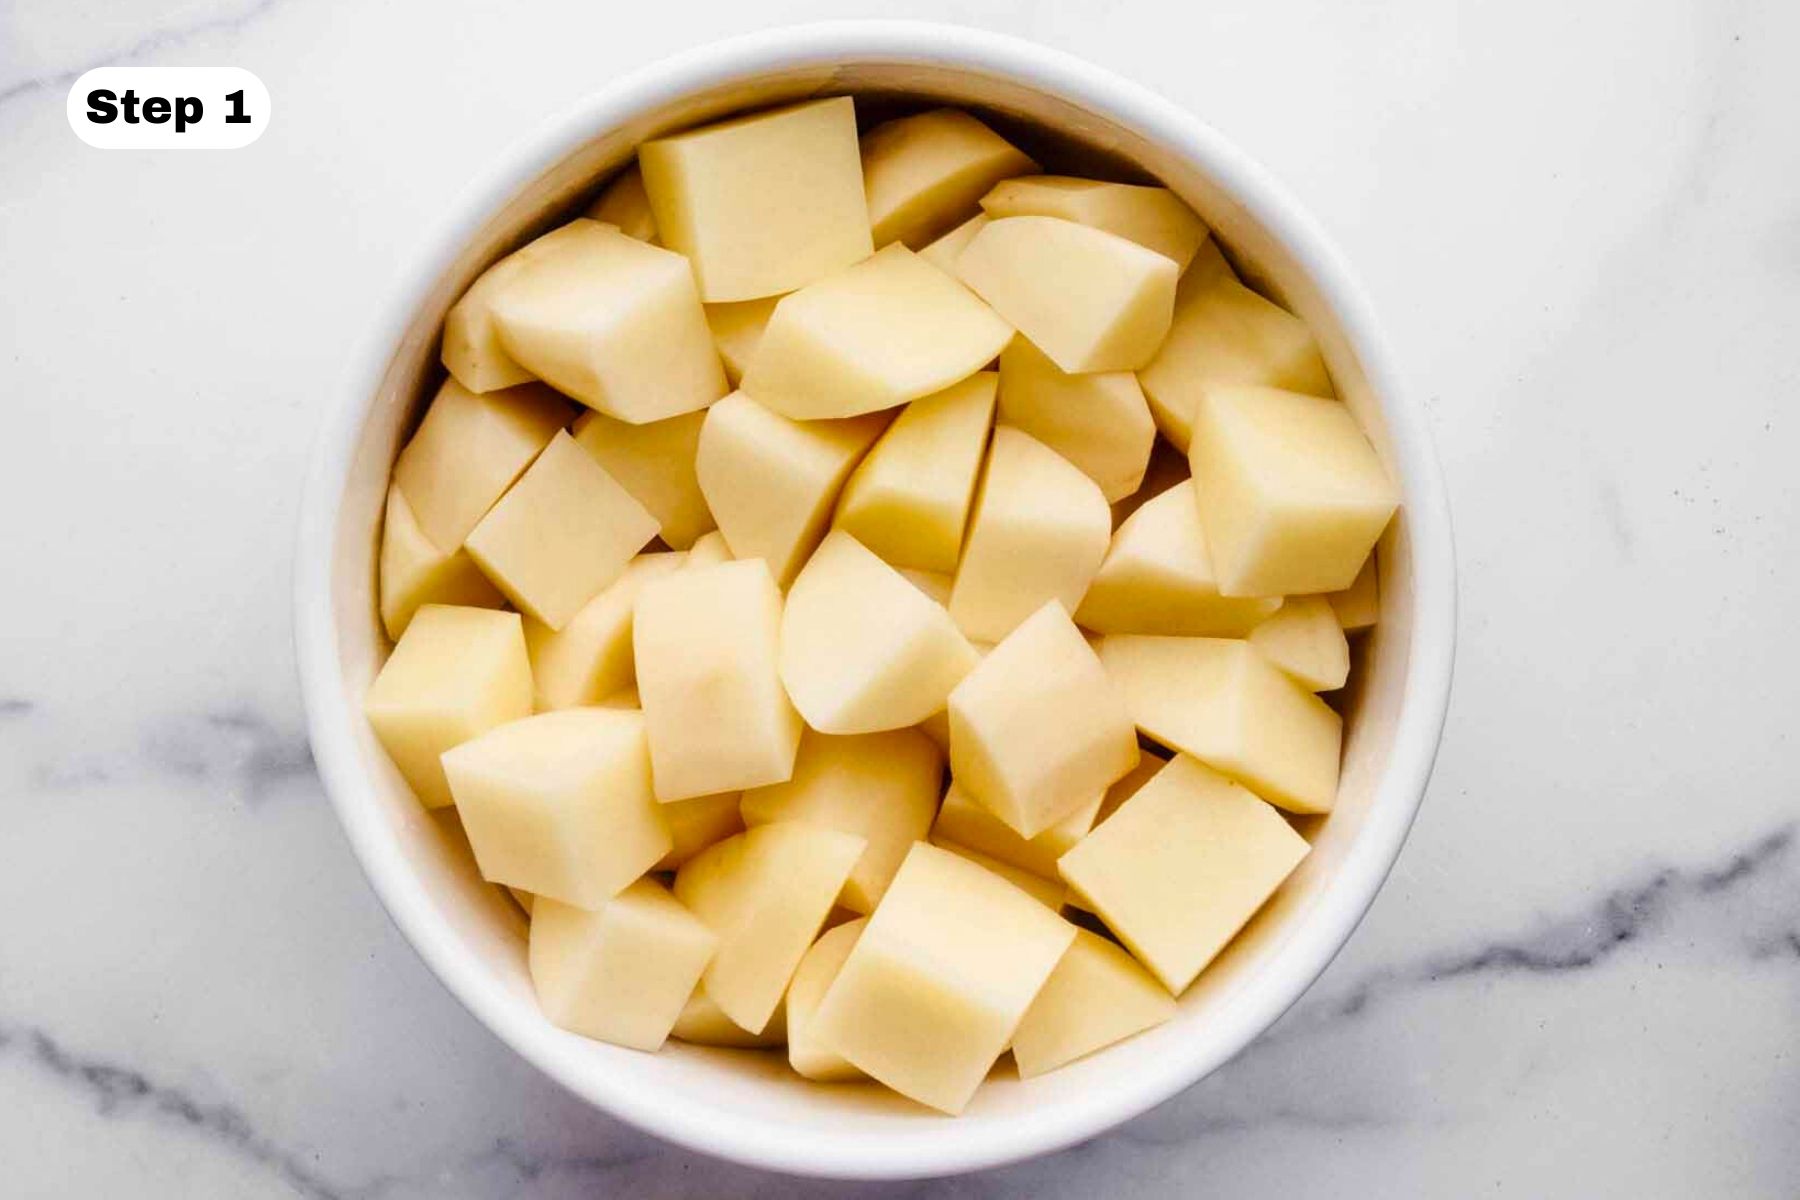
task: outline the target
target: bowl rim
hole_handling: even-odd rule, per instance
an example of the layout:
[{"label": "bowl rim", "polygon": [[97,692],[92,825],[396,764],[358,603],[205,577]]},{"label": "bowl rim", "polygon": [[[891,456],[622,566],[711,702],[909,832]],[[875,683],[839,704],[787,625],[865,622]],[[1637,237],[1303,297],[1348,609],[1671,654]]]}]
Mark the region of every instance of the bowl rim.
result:
[{"label": "bowl rim", "polygon": [[[586,96],[518,142],[455,201],[410,256],[340,385],[316,437],[301,508],[294,570],[295,650],[310,738],[319,775],[361,866],[394,923],[444,986],[495,1035],[538,1069],[604,1112],[688,1149],[764,1169],[831,1178],[892,1179],[938,1176],[1009,1164],[1084,1141],[1148,1110],[1202,1079],[1262,1033],[1305,992],[1345,944],[1391,870],[1424,795],[1448,708],[1455,638],[1455,563],[1447,495],[1423,412],[1408,396],[1367,299],[1322,229],[1270,174],[1200,117],[1134,82],[1064,52],[1011,36],[955,25],[920,21],[847,20],[777,28],[709,43],[643,67]],[[928,65],[986,72],[1045,89],[1100,116],[1139,130],[1198,166],[1248,208],[1310,278],[1353,347],[1383,411],[1404,497],[1413,564],[1413,631],[1391,752],[1366,820],[1327,891],[1295,925],[1278,959],[1260,971],[1235,1023],[1186,1052],[1168,1055],[1155,1072],[997,1130],[944,1121],[942,1135],[851,1146],[758,1122],[720,1123],[715,1112],[693,1112],[654,1089],[630,1088],[571,1069],[523,1027],[483,968],[462,950],[379,820],[352,730],[359,715],[342,695],[332,594],[333,554],[342,501],[366,413],[408,326],[441,274],[515,192],[605,128],[699,90],[745,76],[849,61]]]}]

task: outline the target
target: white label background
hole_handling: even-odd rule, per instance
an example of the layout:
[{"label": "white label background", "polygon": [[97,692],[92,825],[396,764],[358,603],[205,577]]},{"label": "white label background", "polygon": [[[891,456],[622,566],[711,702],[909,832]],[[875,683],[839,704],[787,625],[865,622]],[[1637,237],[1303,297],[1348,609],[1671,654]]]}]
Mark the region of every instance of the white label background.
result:
[{"label": "white label background", "polygon": [[[75,134],[88,145],[108,149],[235,149],[255,141],[266,130],[271,114],[270,94],[260,79],[248,70],[234,67],[151,68],[147,67],[100,67],[87,72],[73,83],[66,101],[67,118]],[[119,112],[109,124],[96,124],[88,118],[90,91],[110,89]],[[205,106],[200,120],[177,133],[173,112],[178,97],[195,97]],[[168,99],[172,110],[167,122],[151,124],[142,117],[143,101],[153,96]],[[138,96],[138,124],[127,124],[119,100],[129,88]],[[233,110],[227,94],[243,91],[243,112],[252,119],[247,123],[226,123]]]}]

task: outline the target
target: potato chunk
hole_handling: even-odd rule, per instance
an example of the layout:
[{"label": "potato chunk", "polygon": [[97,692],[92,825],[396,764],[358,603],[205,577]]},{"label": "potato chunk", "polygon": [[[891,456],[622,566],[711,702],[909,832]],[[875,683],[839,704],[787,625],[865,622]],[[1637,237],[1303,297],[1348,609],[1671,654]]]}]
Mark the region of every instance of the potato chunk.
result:
[{"label": "potato chunk", "polygon": [[1025,433],[1005,426],[996,428],[949,605],[949,612],[969,638],[996,643],[1047,600],[1054,599],[1073,612],[1104,559],[1111,532],[1110,510],[1099,486],[1065,459]]},{"label": "potato chunk", "polygon": [[666,1040],[716,947],[717,937],[655,881],[642,878],[592,912],[546,898],[534,905],[529,930],[528,965],[540,1005],[551,1023],[581,1035],[640,1050],[654,1051]]},{"label": "potato chunk", "polygon": [[581,218],[533,243],[532,254],[497,288],[491,300],[492,317],[505,351],[533,374],[594,409],[634,424],[652,421],[703,408],[728,390],[687,261],[679,255],[634,239],[611,226]]},{"label": "potato chunk", "polygon": [[432,809],[453,803],[440,759],[443,752],[504,723],[530,715],[532,684],[520,616],[482,608],[424,605],[417,612],[368,691],[363,707],[374,733],[421,802]]},{"label": "potato chunk", "polygon": [[1173,995],[1179,995],[1255,913],[1309,851],[1308,845],[1269,804],[1194,760],[1180,754],[1060,862],[1062,876]]},{"label": "potato chunk", "polygon": [[1067,816],[1029,840],[1021,837],[953,781],[945,793],[931,832],[932,837],[974,851],[1047,879],[1058,879],[1056,860],[1085,836],[1094,824],[1104,793],[1100,789]]},{"label": "potato chunk", "polygon": [[1075,373],[1137,370],[1151,360],[1169,330],[1179,272],[1173,261],[1113,233],[1053,217],[1024,216],[993,220],[978,232],[956,261],[957,275],[1004,319],[1042,350],[1062,370]]},{"label": "potato chunk", "polygon": [[714,530],[697,539],[688,550],[683,564],[685,569],[695,569],[733,560],[731,552],[721,532]]},{"label": "potato chunk", "polygon": [[480,569],[523,611],[553,629],[560,629],[590,600],[620,575],[634,554],[658,534],[657,520],[565,432],[560,432],[468,536],[465,545]]},{"label": "potato chunk", "polygon": [[826,931],[804,956],[791,981],[786,998],[789,1060],[794,1070],[804,1077],[823,1082],[837,1082],[861,1078],[863,1073],[840,1056],[821,1046],[812,1038],[810,1025],[819,1005],[867,923],[866,918],[859,918]]},{"label": "potato chunk", "polygon": [[1139,507],[1114,533],[1107,555],[1074,616],[1079,624],[1098,633],[1134,633],[1180,636],[1242,637],[1282,607],[1282,597],[1246,598],[1221,596],[1199,517],[1192,480],[1186,480]]},{"label": "potato chunk", "polygon": [[1360,569],[1353,583],[1346,589],[1330,593],[1326,597],[1345,632],[1354,633],[1373,627],[1377,622],[1379,614],[1379,589],[1376,559],[1373,552]]},{"label": "potato chunk", "polygon": [[1136,491],[1142,481],[1155,439],[1155,427],[1139,384],[1132,372],[1065,373],[1024,336],[1011,341],[1000,357],[999,411],[1002,422],[1026,432],[1074,464],[1097,483],[1110,504]]},{"label": "potato chunk", "polygon": [[1021,836],[1030,839],[1073,814],[1138,762],[1139,752],[1125,698],[1060,604],[1049,601],[992,650],[949,696],[950,756],[954,778],[980,803]]},{"label": "potato chunk", "polygon": [[1330,603],[1322,596],[1289,597],[1280,610],[1252,631],[1248,639],[1268,660],[1310,691],[1319,692],[1335,690],[1344,686],[1349,672],[1349,648],[1344,632]]},{"label": "potato chunk", "polygon": [[1051,911],[1060,913],[1068,889],[1059,879],[1045,877],[984,853],[932,835],[929,844],[957,855],[1006,881]]},{"label": "potato chunk", "polygon": [[782,1047],[786,1041],[785,1004],[780,1006],[760,1033],[752,1033],[731,1021],[706,992],[703,985],[696,988],[681,1012],[672,1031],[671,1037],[691,1044],[740,1049],[760,1049]]},{"label": "potato chunk", "polygon": [[1159,430],[1177,447],[1186,452],[1191,442],[1193,416],[1201,391],[1211,384],[1261,384],[1327,397],[1335,393],[1315,339],[1303,321],[1238,282],[1228,269],[1188,274],[1177,292],[1174,318],[1162,347],[1138,375]]},{"label": "potato chunk", "polygon": [[838,903],[857,914],[874,911],[911,844],[928,833],[941,789],[943,754],[933,742],[918,731],[906,729],[847,737],[828,736],[809,731],[803,736],[791,780],[743,792],[740,811],[747,828],[793,820],[859,836],[867,845],[848,876]]},{"label": "potato chunk", "polygon": [[1241,640],[1110,635],[1102,640],[1098,653],[1107,673],[1124,691],[1133,721],[1144,734],[1169,748],[1186,753],[1240,781],[1270,801],[1298,814],[1330,811],[1337,789],[1342,727],[1339,715],[1273,666],[1249,643]]},{"label": "potato chunk", "polygon": [[1349,587],[1398,505],[1398,491],[1348,409],[1338,402],[1265,387],[1235,386],[1208,388],[1201,397],[1190,456],[1201,520],[1222,595],[1259,596],[1325,593]]},{"label": "potato chunk", "polygon": [[808,1026],[812,1039],[889,1087],[921,1103],[951,1114],[961,1111],[1009,1041],[1022,1016],[1075,936],[1075,928],[1003,879],[952,852],[915,843],[887,895],[850,952]]},{"label": "potato chunk", "polygon": [[998,181],[1037,170],[1036,163],[972,115],[948,107],[888,121],[869,130],[861,139],[861,158],[873,241],[877,248],[897,241],[917,250],[974,211],[982,196]]},{"label": "potato chunk", "polygon": [[638,685],[647,725],[656,796],[665,802],[779,782],[791,776],[802,723],[782,688],[777,667],[782,598],[764,563],[753,558],[676,572],[652,581],[640,595],[632,628]]},{"label": "potato chunk", "polygon": [[683,554],[665,553],[642,554],[628,562],[620,577],[593,597],[558,631],[536,620],[526,618],[525,635],[531,662],[535,709],[545,711],[600,704],[622,690],[634,686],[635,677],[632,641],[633,616],[638,595],[651,580],[683,566]]},{"label": "potato chunk", "polygon": [[688,257],[706,302],[742,301],[791,291],[867,257],[872,250],[852,99],[837,96],[740,117],[642,144],[638,156],[650,205],[663,244]]},{"label": "potato chunk", "polygon": [[962,252],[973,238],[990,220],[985,214],[977,214],[931,242],[918,252],[919,256],[952,276],[956,275],[956,263]]},{"label": "potato chunk", "polygon": [[780,297],[774,296],[755,300],[705,305],[706,317],[728,379],[734,387],[738,384],[761,339]]},{"label": "potato chunk", "polygon": [[1065,176],[1039,175],[1008,180],[998,184],[979,201],[984,212],[994,219],[1021,216],[1057,217],[1110,232],[1173,260],[1180,272],[1186,270],[1210,231],[1191,208],[1166,187],[1133,185]]},{"label": "potato chunk", "polygon": [[671,839],[653,795],[642,714],[626,710],[595,707],[540,714],[504,724],[443,754],[443,767],[478,866],[485,879],[582,908],[596,909],[644,874],[671,848]]},{"label": "potato chunk", "polygon": [[984,370],[933,395],[915,401],[904,408],[847,482],[838,502],[834,523],[892,565],[946,573],[954,572],[993,416],[998,375]]},{"label": "potato chunk", "polygon": [[697,411],[645,424],[629,424],[590,410],[577,420],[573,429],[574,440],[657,519],[662,539],[671,549],[684,550],[716,525],[698,485],[695,463],[699,437],[705,414]]},{"label": "potato chunk", "polygon": [[634,161],[615,176],[584,214],[588,218],[615,226],[629,237],[652,244],[658,243],[658,233],[653,214],[650,209],[642,174]]},{"label": "potato chunk", "polygon": [[1176,1010],[1175,1002],[1163,986],[1117,945],[1085,929],[1078,929],[1076,938],[1025,1013],[1011,1046],[1021,1078],[1032,1078],[1168,1020]]},{"label": "potato chunk", "polygon": [[799,822],[784,822],[757,827],[714,845],[688,861],[676,872],[674,895],[718,935],[719,946],[702,979],[707,993],[730,1020],[753,1034],[764,1031],[800,961],[816,937],[866,843],[860,837]]},{"label": "potato chunk", "polygon": [[841,489],[858,462],[887,426],[886,415],[876,414],[843,420],[796,421],[771,411],[740,391],[708,409],[695,458],[699,486],[734,558],[763,558],[781,586],[787,586],[824,535]]},{"label": "potato chunk", "polygon": [[540,237],[490,265],[461,296],[445,316],[439,358],[454,380],[470,392],[485,393],[526,383],[533,379],[532,373],[513,359],[503,346],[492,312],[492,300],[510,279],[514,278],[535,252]]},{"label": "potato chunk", "polygon": [[401,451],[394,465],[393,479],[407,499],[421,530],[434,545],[447,553],[458,549],[480,520],[574,415],[568,403],[547,387],[535,383],[476,395],[452,379],[441,385],[417,431]]},{"label": "potato chunk", "polygon": [[1012,336],[1012,327],[951,276],[897,243],[849,268],[784,297],[777,306],[743,375],[742,390],[773,410],[796,419],[836,418],[891,408],[944,389],[990,363]]},{"label": "potato chunk", "polygon": [[425,604],[458,605],[472,607],[501,608],[505,599],[463,550],[445,553],[427,538],[398,484],[390,486],[387,497],[379,559],[380,612],[388,637],[397,641],[418,609]]},{"label": "potato chunk", "polygon": [[727,792],[661,804],[660,810],[671,835],[672,847],[655,865],[654,870],[673,871],[702,850],[742,831],[744,827],[740,812],[740,792]]}]

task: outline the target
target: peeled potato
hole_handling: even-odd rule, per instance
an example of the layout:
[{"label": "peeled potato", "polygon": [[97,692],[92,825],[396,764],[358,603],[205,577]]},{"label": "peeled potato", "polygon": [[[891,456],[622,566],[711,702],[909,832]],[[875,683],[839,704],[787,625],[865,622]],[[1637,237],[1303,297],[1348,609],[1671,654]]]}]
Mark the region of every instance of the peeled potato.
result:
[{"label": "peeled potato", "polygon": [[660,811],[671,835],[672,847],[654,866],[655,871],[673,871],[704,849],[744,830],[740,810],[740,793],[728,792],[660,804]]},{"label": "peeled potato", "polygon": [[685,555],[666,553],[641,554],[627,563],[620,577],[587,602],[559,631],[528,617],[524,627],[531,664],[535,708],[541,712],[603,703],[624,689],[634,687],[635,676],[632,643],[633,616],[638,595],[652,579],[682,567]]},{"label": "peeled potato", "polygon": [[739,384],[779,300],[779,295],[754,300],[705,304],[706,318],[717,347],[728,379],[734,387]]},{"label": "peeled potato", "polygon": [[1095,822],[1105,792],[1096,790],[1090,800],[1071,811],[1066,817],[1029,839],[1023,838],[953,781],[946,792],[931,831],[933,838],[952,843],[1047,879],[1057,879],[1056,860],[1085,836]]},{"label": "peeled potato", "polygon": [[1347,589],[1327,594],[1326,598],[1346,633],[1360,632],[1376,625],[1379,613],[1379,587],[1375,555],[1371,554],[1357,574],[1356,578]]},{"label": "peeled potato", "polygon": [[1038,175],[1002,181],[981,199],[982,210],[993,219],[1029,215],[1057,217],[1111,232],[1174,260],[1178,270],[1185,271],[1208,236],[1207,226],[1179,197],[1165,187],[1133,185],[1064,176]]},{"label": "peeled potato", "polygon": [[1065,458],[1095,481],[1110,504],[1134,492],[1142,482],[1155,438],[1155,426],[1135,376],[1130,372],[1071,374],[1062,371],[1025,337],[1015,337],[1000,356],[999,412],[1002,421],[1029,434]]},{"label": "peeled potato", "polygon": [[703,985],[697,986],[680,1013],[671,1032],[673,1038],[690,1044],[739,1049],[764,1049],[784,1046],[786,1042],[785,1005],[779,1006],[760,1032],[754,1034],[732,1021],[709,996]]},{"label": "peeled potato", "polygon": [[866,919],[857,919],[827,930],[807,952],[793,976],[786,998],[789,1060],[795,1071],[806,1078],[826,1082],[838,1082],[862,1077],[862,1072],[840,1056],[818,1045],[811,1035],[811,1020],[825,994],[867,923]]},{"label": "peeled potato", "polygon": [[1060,912],[1067,893],[1067,887],[1057,879],[1045,877],[984,853],[933,835],[930,844],[960,857],[1003,879],[1053,912]]},{"label": "peeled potato", "polygon": [[695,463],[698,441],[705,414],[699,411],[644,424],[629,424],[590,410],[577,420],[572,432],[575,441],[657,519],[661,538],[671,549],[684,550],[716,525],[698,485]]},{"label": "peeled potato", "polygon": [[956,263],[962,252],[973,238],[990,220],[984,213],[979,213],[931,242],[918,252],[920,257],[949,274],[956,275]]},{"label": "peeled potato", "polygon": [[1251,631],[1248,640],[1271,662],[1308,690],[1315,692],[1331,691],[1343,687],[1349,674],[1349,650],[1344,632],[1330,603],[1322,596],[1289,597],[1280,611]]},{"label": "peeled potato", "polygon": [[1162,985],[1117,945],[1085,929],[1078,929],[1076,938],[1025,1013],[1011,1044],[1021,1078],[1032,1078],[1168,1020],[1175,1013],[1176,1003]]},{"label": "peeled potato", "polygon": [[683,564],[685,569],[696,569],[732,560],[732,555],[722,533],[714,529],[697,539],[687,551]]},{"label": "peeled potato", "polygon": [[1036,163],[975,117],[947,107],[889,121],[871,128],[860,140],[864,179],[874,244],[879,248],[897,240],[916,250],[973,212],[980,198],[999,180],[1037,170]]},{"label": "peeled potato", "polygon": [[426,536],[398,484],[388,489],[379,559],[379,584],[381,615],[388,636],[397,641],[420,606],[428,603],[500,609],[505,598],[482,573],[465,551],[458,549],[450,553],[439,550]]},{"label": "peeled potato", "polygon": [[634,162],[622,171],[611,181],[584,215],[597,221],[613,225],[632,238],[654,244],[659,241],[654,216],[650,208],[641,171]]}]

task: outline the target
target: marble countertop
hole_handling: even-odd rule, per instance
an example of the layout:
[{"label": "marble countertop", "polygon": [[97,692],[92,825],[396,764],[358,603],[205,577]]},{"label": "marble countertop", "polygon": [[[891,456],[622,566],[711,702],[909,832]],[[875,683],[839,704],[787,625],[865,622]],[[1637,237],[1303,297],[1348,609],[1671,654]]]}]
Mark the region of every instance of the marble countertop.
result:
[{"label": "marble countertop", "polygon": [[[290,1195],[320,1199],[939,1193],[956,1196],[1779,1196],[1800,1180],[1800,635],[1800,137],[1800,6],[1780,3],[1457,3],[1120,5],[1109,0],[607,5],[559,3],[17,0],[0,8],[0,547],[0,1191],[9,1197]],[[355,866],[310,766],[290,654],[287,561],[307,443],[372,306],[436,209],[520,131],[620,71],[730,31],[854,12],[960,19],[1072,49],[1179,99],[1265,159],[1322,218],[1366,281],[1433,421],[1454,503],[1463,576],[1456,696],[1430,797],[1389,886],[1328,975],[1271,1033],[1202,1085],[1114,1134],[1049,1159],[952,1183],[847,1189],[756,1174],[676,1151],[585,1108],[511,1055],[437,985],[388,922]],[[277,110],[267,137],[230,154],[102,153],[77,144],[62,115],[67,84],[100,63],[244,65],[267,81]]]}]

